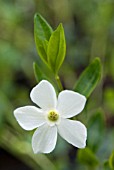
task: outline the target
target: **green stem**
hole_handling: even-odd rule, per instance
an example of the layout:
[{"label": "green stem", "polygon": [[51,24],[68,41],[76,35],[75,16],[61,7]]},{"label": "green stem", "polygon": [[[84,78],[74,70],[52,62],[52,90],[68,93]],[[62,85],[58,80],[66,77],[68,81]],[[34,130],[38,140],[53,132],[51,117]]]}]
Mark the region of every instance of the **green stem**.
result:
[{"label": "green stem", "polygon": [[63,87],[59,76],[57,76],[59,75],[55,76],[56,81],[61,92],[63,89]]}]

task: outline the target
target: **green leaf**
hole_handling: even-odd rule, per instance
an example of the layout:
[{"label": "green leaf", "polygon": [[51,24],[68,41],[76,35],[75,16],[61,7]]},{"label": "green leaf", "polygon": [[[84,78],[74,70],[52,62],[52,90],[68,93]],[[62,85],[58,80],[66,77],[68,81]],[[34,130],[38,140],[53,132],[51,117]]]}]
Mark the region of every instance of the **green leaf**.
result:
[{"label": "green leaf", "polygon": [[44,79],[46,79],[46,77],[37,64],[37,63],[34,62],[33,64],[33,68],[36,80],[38,82]]},{"label": "green leaf", "polygon": [[64,30],[62,24],[60,24],[57,28],[52,34],[49,41],[48,46],[47,52],[48,60],[49,63],[52,70],[56,75],[58,71],[64,60],[66,52],[66,43],[65,39]]},{"label": "green leaf", "polygon": [[51,72],[49,68],[48,67],[47,68],[45,64],[43,68],[41,64],[40,66],[35,62],[34,61],[33,66],[34,74],[37,82],[41,82],[39,81],[46,79],[44,80],[48,80],[51,84],[54,84],[52,85],[56,88],[54,89],[57,90],[57,87],[52,75],[51,76]]},{"label": "green leaf", "polygon": [[102,143],[102,142],[104,138],[105,125],[104,112],[100,109],[98,109],[93,115],[88,122],[88,127],[87,125],[88,133],[88,144],[89,148],[93,149],[91,150],[95,152],[96,152]]},{"label": "green leaf", "polygon": [[103,165],[103,170],[111,170],[109,166],[109,161],[105,161]]},{"label": "green leaf", "polygon": [[78,158],[79,162],[86,165],[90,167],[94,167],[98,165],[99,163],[99,162],[96,156],[90,149],[86,147],[87,148],[78,150]]},{"label": "green leaf", "polygon": [[114,170],[114,151],[113,151],[109,159],[109,165],[112,170]]},{"label": "green leaf", "polygon": [[34,34],[36,46],[38,53],[42,60],[46,63],[47,63],[47,47],[49,39],[53,31],[51,27],[47,22],[41,15],[37,13],[36,15],[35,13],[34,20]]},{"label": "green leaf", "polygon": [[76,91],[82,94],[88,98],[92,92],[95,88],[101,76],[101,65],[100,60],[99,58],[95,58],[95,59],[83,72],[79,78],[74,88],[74,91]]}]

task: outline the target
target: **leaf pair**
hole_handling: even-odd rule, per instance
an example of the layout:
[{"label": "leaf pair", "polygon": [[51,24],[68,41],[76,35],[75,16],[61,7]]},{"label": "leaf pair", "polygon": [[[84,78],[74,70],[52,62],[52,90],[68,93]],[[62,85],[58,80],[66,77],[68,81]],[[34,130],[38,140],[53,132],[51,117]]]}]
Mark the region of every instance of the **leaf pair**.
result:
[{"label": "leaf pair", "polygon": [[48,65],[48,67],[52,70],[55,75],[57,75],[60,68],[64,60],[66,52],[66,43],[65,39],[64,30],[62,24],[59,25],[55,31],[53,31],[51,27],[41,15],[37,14],[36,14],[34,18],[34,34],[36,46],[38,53],[43,62]]},{"label": "leaf pair", "polygon": [[[55,77],[57,77],[58,73],[59,70],[64,60],[66,51],[66,43],[65,39],[64,30],[62,24],[59,25],[55,31],[53,31],[51,27],[47,22],[40,14],[36,14],[34,18],[34,32],[36,47],[39,55],[43,62],[51,69],[52,73],[54,73]],[[96,58],[84,71],[79,78],[74,88],[74,91],[76,91],[82,94],[88,98],[92,92],[95,88],[101,76],[101,66],[100,59],[98,58]],[[39,78],[40,80],[45,77],[45,76],[40,69],[37,64],[34,64],[34,68],[35,74],[38,78],[38,74],[40,76]]]}]

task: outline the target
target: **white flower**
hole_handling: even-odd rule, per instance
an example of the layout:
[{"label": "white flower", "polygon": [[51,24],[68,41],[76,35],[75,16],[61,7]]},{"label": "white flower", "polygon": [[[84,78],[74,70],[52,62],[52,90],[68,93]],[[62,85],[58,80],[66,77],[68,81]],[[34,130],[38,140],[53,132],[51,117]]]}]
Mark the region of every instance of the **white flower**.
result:
[{"label": "white flower", "polygon": [[76,147],[80,148],[84,148],[86,145],[87,132],[86,128],[81,122],[67,119],[72,117],[80,113],[83,109],[85,105],[86,99],[84,96],[78,93],[69,90],[65,90],[59,93],[58,100],[57,99],[56,94],[54,88],[48,81],[44,80],[37,85],[33,88],[30,94],[31,100],[41,108],[38,108],[34,106],[26,106],[18,108],[14,111],[14,114],[18,122],[23,129],[28,130],[32,130],[35,128],[37,128],[33,135],[32,140],[32,146],[34,153],[50,153],[55,147],[57,139],[57,133],[58,131],[59,135],[69,143]]}]

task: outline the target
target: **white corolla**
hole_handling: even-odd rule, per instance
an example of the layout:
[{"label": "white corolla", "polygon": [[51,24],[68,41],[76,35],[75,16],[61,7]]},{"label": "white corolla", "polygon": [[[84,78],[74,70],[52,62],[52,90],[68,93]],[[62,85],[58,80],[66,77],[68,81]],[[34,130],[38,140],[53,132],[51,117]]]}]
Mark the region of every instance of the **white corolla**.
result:
[{"label": "white corolla", "polygon": [[80,148],[84,148],[86,145],[87,132],[86,128],[81,122],[68,119],[80,113],[83,109],[85,105],[86,101],[86,97],[80,94],[69,90],[65,90],[59,93],[58,98],[57,100],[56,93],[53,86],[47,81],[46,80],[42,80],[39,84],[34,87],[31,92],[30,95],[32,101],[39,106],[39,108],[34,106],[26,106],[18,108],[14,111],[14,115],[16,119],[22,128],[26,130],[32,130],[36,128],[37,128],[34,133],[32,139],[32,146],[34,153],[50,153],[55,147],[57,140],[57,133],[58,131],[59,135],[69,143],[76,147]]}]

